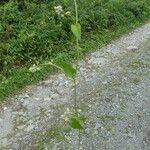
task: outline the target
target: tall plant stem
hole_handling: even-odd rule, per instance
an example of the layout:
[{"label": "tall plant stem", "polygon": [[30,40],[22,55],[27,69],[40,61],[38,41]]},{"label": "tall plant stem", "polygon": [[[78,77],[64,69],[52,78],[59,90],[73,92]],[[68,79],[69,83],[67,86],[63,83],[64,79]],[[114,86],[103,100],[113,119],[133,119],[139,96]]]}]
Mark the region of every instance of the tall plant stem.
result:
[{"label": "tall plant stem", "polygon": [[78,115],[77,106],[77,85],[76,76],[73,81],[74,81],[74,106],[75,114]]},{"label": "tall plant stem", "polygon": [[[74,80],[74,107],[76,116],[78,117],[79,113],[78,115],[77,106],[77,77],[75,77]],[[79,55],[79,41],[77,37],[76,39],[76,47],[77,53],[76,70],[78,70]],[[78,22],[78,9],[77,0],[74,0],[75,9],[76,15],[76,20],[75,21],[77,26]],[[80,135],[81,137],[80,133],[80,129],[78,132],[78,145],[77,150],[80,150],[80,142],[81,138]]]},{"label": "tall plant stem", "polygon": [[[78,115],[77,108],[77,81],[75,80],[77,80],[75,76],[74,81],[74,104],[75,114]],[[76,47],[77,53],[76,66],[76,70],[78,70],[78,66],[79,56],[79,41],[76,37]],[[75,10],[75,14],[76,18],[75,16],[76,20],[75,18],[75,23],[78,24],[78,9],[77,0],[74,0]]]},{"label": "tall plant stem", "polygon": [[81,138],[80,129],[78,132],[78,150],[80,150],[80,144]]},{"label": "tall plant stem", "polygon": [[78,22],[78,11],[77,0],[74,0],[75,9],[76,15],[76,25]]},{"label": "tall plant stem", "polygon": [[79,41],[80,40],[76,39],[76,45],[77,55],[76,68],[78,71],[78,64],[80,55],[79,52]]},{"label": "tall plant stem", "polygon": [[[76,39],[76,44],[77,56],[77,60],[76,69],[78,69],[78,64],[77,66],[79,59],[79,41],[80,40]],[[78,9],[77,0],[74,0],[75,10],[76,17],[74,18],[76,18],[75,21],[77,25],[78,23]]]}]

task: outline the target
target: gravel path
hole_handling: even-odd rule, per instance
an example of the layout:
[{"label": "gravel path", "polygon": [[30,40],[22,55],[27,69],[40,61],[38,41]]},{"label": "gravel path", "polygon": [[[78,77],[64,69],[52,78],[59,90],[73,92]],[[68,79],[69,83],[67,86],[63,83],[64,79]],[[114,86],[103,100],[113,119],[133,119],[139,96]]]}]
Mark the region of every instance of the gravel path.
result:
[{"label": "gravel path", "polygon": [[[78,99],[80,99],[80,107],[83,113],[87,118],[85,134],[81,135],[81,149],[86,150],[150,150],[150,23],[149,23],[137,29],[128,35],[126,35],[103,48],[96,51],[88,56],[80,62],[80,72],[78,76],[78,82],[80,83],[78,87]],[[0,150],[37,150],[36,142],[48,137],[49,143],[46,147],[45,150],[49,148],[55,150],[76,150],[76,133],[71,131],[61,135],[62,127],[59,127],[58,123],[62,114],[66,111],[66,108],[72,106],[73,96],[72,97],[73,89],[71,82],[62,74],[58,74],[49,77],[48,79],[37,84],[29,87],[21,94],[14,97],[2,105],[0,111]],[[50,134],[50,133],[55,131],[55,136]],[[49,130],[49,136],[47,134]]]}]

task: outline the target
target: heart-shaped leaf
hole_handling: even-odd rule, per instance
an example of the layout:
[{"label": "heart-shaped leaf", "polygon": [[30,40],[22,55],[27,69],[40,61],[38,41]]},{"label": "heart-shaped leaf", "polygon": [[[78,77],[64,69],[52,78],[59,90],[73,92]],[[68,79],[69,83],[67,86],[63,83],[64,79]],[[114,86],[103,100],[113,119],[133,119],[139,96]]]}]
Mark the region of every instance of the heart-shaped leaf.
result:
[{"label": "heart-shaped leaf", "polygon": [[71,25],[71,30],[76,38],[79,40],[81,40],[81,25],[78,23],[76,24]]},{"label": "heart-shaped leaf", "polygon": [[83,129],[83,128],[79,121],[75,118],[71,118],[69,123],[72,128],[75,129]]},{"label": "heart-shaped leaf", "polygon": [[64,70],[65,75],[70,77],[73,78],[76,76],[77,72],[75,68],[72,68],[74,67],[70,64],[63,61],[59,61],[57,64],[61,69],[62,67],[63,72]]}]

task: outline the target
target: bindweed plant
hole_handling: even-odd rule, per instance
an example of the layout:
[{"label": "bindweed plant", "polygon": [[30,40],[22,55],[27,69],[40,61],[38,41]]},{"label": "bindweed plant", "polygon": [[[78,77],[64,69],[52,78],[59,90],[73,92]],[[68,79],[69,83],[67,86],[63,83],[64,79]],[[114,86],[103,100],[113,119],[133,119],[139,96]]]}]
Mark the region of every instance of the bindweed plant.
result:
[{"label": "bindweed plant", "polygon": [[[70,118],[66,120],[69,124],[69,126],[73,129],[77,130],[78,134],[78,142],[77,149],[79,150],[80,148],[81,130],[85,129],[84,128],[83,125],[85,120],[81,118],[85,118],[83,117],[81,117],[80,114],[81,112],[79,111],[77,101],[78,103],[78,99],[77,94],[78,96],[77,89],[77,74],[78,70],[79,54],[79,48],[80,50],[79,42],[81,39],[81,26],[79,22],[78,21],[78,7],[77,2],[78,1],[74,0],[75,12],[75,23],[71,25],[71,30],[74,36],[75,40],[75,44],[76,52],[77,54],[75,67],[69,63],[68,62],[62,61],[57,62],[57,64],[50,62],[49,61],[49,65],[53,66],[59,69],[64,72],[65,75],[73,81],[74,87],[74,98],[73,113]],[[60,7],[55,7],[56,10],[58,14],[60,14],[62,10],[62,7],[58,6]]]},{"label": "bindweed plant", "polygon": [[[29,68],[30,73],[31,72],[35,72],[40,70],[43,66],[48,65],[52,66],[62,71],[72,82],[74,89],[74,96],[73,105],[73,109],[66,108],[66,112],[60,117],[66,122],[67,122],[71,129],[76,130],[77,132],[78,137],[77,142],[78,140],[77,149],[79,150],[80,148],[81,132],[84,128],[84,124],[86,120],[86,118],[82,113],[80,108],[79,110],[78,100],[77,85],[77,75],[79,68],[78,64],[80,56],[79,50],[80,52],[80,46],[79,44],[81,40],[81,26],[78,20],[78,9],[77,0],[74,0],[75,16],[75,23],[70,26],[70,30],[71,30],[73,35],[74,35],[75,46],[74,46],[76,50],[76,61],[75,66],[63,60],[58,60],[54,62],[53,61],[44,63],[45,64],[38,65],[38,66],[34,64],[33,66]],[[63,10],[61,6],[56,6],[54,8],[57,14],[57,15],[61,15]],[[70,110],[73,110],[71,113]]]}]

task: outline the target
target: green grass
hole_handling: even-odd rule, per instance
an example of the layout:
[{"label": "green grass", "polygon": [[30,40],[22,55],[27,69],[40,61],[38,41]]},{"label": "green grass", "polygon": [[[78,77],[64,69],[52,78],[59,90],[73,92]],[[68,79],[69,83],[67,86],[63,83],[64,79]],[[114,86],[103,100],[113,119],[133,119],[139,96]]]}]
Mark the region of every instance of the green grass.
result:
[{"label": "green grass", "polygon": [[[15,69],[9,74],[6,79],[4,78],[0,84],[0,102],[1,102],[8,99],[8,97],[12,96],[19,93],[23,90],[29,85],[36,83],[41,80],[46,79],[49,75],[58,72],[52,67],[43,67],[41,70],[34,73],[33,73],[29,71],[29,67],[31,66],[30,62],[29,64],[21,68]],[[127,33],[131,31],[137,27],[145,23],[146,22],[141,22],[138,21],[131,23],[126,26],[122,25],[117,27],[115,30],[111,30],[98,34],[94,33],[90,35],[90,36],[87,40],[82,43],[82,48],[80,51],[82,58],[88,53],[96,50],[96,48],[99,48],[107,44],[114,39],[119,37],[123,34]],[[72,55],[71,55],[67,53],[64,53],[60,56],[57,57],[63,57],[69,61],[70,60],[71,61],[73,53]],[[42,60],[41,63],[43,63]]]}]

